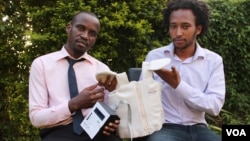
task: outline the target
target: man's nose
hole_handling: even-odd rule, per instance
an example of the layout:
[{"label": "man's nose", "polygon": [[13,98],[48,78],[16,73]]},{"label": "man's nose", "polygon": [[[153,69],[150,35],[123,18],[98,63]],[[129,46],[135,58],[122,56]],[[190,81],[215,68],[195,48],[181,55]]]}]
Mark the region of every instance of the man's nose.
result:
[{"label": "man's nose", "polygon": [[80,35],[82,38],[88,38],[88,32],[86,31],[82,31]]},{"label": "man's nose", "polygon": [[183,32],[181,28],[182,27],[178,27],[176,30],[176,34],[177,36],[181,36],[183,33]]}]

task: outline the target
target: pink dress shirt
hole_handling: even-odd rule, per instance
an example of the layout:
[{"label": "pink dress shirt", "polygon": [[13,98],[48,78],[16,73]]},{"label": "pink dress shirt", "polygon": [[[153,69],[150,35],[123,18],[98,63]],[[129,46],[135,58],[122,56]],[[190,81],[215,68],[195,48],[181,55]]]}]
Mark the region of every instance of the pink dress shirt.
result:
[{"label": "pink dress shirt", "polygon": [[[70,100],[70,96],[68,82],[68,77],[67,75],[69,64],[65,57],[70,56],[64,47],[59,51],[58,51],[45,55],[39,57],[34,60],[31,66],[30,72],[29,83],[29,116],[33,126],[41,128],[46,127],[51,127],[59,125],[64,125],[68,124],[72,122],[71,113],[68,107],[68,101]],[[97,83],[95,76],[99,71],[109,71],[109,67],[86,53],[79,58],[85,58],[86,60],[75,64],[74,68],[76,75],[79,92],[88,86],[93,85]],[[83,115],[87,115],[89,109],[82,109]],[[107,102],[107,92],[106,90],[105,102]]]}]

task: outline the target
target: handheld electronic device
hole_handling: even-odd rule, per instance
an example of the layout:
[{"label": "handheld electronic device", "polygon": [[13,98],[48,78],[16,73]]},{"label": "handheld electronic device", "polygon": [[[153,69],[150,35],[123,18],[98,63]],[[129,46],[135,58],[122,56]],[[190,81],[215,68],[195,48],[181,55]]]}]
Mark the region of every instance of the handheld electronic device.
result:
[{"label": "handheld electronic device", "polygon": [[115,121],[120,119],[116,114],[108,105],[103,102],[97,102],[92,109],[84,119],[81,124],[81,126],[86,132],[90,137],[92,140],[98,133],[107,123]]}]

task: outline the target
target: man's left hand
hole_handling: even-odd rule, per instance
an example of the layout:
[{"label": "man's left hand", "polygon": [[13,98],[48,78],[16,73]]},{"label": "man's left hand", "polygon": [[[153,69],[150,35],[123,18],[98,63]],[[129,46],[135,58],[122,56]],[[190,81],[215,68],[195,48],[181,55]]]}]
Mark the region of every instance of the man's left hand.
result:
[{"label": "man's left hand", "polygon": [[112,134],[115,133],[115,132],[118,127],[120,123],[120,120],[116,120],[113,122],[107,123],[109,124],[105,126],[103,132],[104,135],[108,135],[107,136]]}]

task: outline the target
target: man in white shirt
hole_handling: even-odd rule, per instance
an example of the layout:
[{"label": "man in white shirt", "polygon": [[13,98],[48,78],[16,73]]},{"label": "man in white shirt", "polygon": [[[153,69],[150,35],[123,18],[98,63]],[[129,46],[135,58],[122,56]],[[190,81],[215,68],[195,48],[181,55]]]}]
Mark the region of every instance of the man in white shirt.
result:
[{"label": "man in white shirt", "polygon": [[155,132],[147,138],[147,141],[220,141],[221,137],[213,132],[207,127],[207,123],[205,119],[205,113],[215,116],[218,115],[222,108],[225,100],[225,80],[223,62],[222,57],[216,53],[207,49],[203,48],[198,44],[197,39],[203,35],[208,30],[209,20],[209,8],[206,3],[198,0],[170,0],[163,11],[164,21],[164,25],[168,31],[172,42],[168,45],[153,50],[148,53],[146,57],[146,61],[149,61],[162,58],[171,58],[171,63],[166,68],[156,71],[154,75],[154,79],[162,83],[162,104],[164,109],[165,119],[165,123],[161,130]]}]

